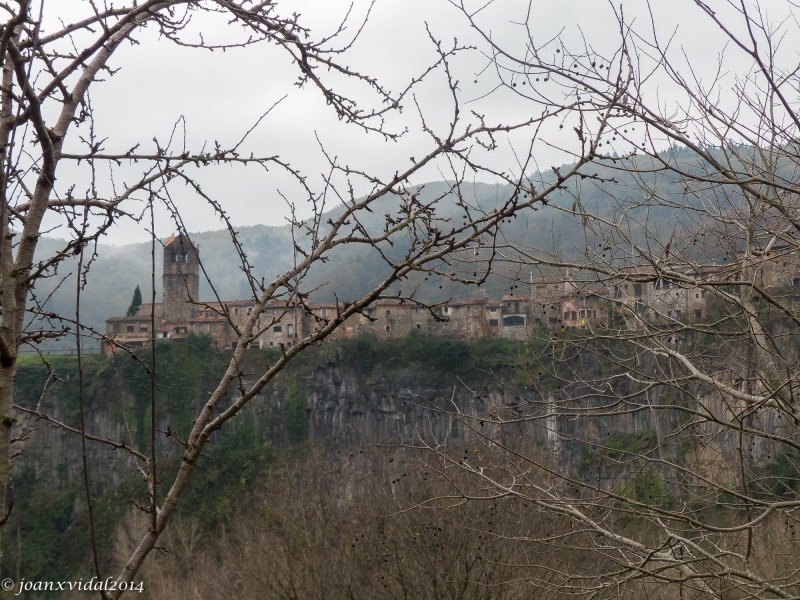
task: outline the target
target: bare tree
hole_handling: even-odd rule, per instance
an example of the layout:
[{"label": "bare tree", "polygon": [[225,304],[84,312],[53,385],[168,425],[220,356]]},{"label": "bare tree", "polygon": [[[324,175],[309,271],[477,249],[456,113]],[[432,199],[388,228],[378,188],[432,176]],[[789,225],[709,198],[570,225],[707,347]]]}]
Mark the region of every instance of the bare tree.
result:
[{"label": "bare tree", "polygon": [[[461,253],[495,252],[501,223],[541,203],[577,175],[597,154],[584,138],[575,146],[576,164],[553,177],[530,178],[532,146],[544,124],[581,110],[583,99],[567,99],[557,106],[545,102],[535,116],[511,124],[462,111],[462,93],[450,65],[456,55],[469,50],[455,43],[446,47],[431,33],[432,65],[398,93],[389,92],[376,78],[347,68],[342,60],[353,40],[342,41],[346,20],[330,35],[316,39],[295,15],[283,16],[272,2],[217,0],[145,1],[102,6],[90,0],[82,4],[83,17],[43,32],[46,5],[21,1],[0,7],[6,15],[0,40],[3,79],[0,136],[4,150],[2,188],[2,333],[0,337],[0,489],[6,490],[13,457],[14,381],[20,346],[71,335],[79,345],[84,334],[115,343],[81,323],[80,294],[97,251],[96,243],[118,219],[137,218],[153,237],[153,257],[156,251],[154,204],[163,203],[172,212],[179,232],[188,237],[170,192],[175,185],[187,186],[226,222],[252,291],[253,309],[244,325],[236,325],[219,295],[208,307],[226,317],[238,340],[223,378],[195,417],[190,433],[168,432],[184,449],[176,479],[159,485],[155,436],[155,338],[149,358],[138,357],[153,377],[150,448],[138,448],[124,440],[102,439],[86,430],[81,403],[81,428],[72,428],[37,408],[33,415],[81,436],[82,445],[96,443],[130,452],[149,490],[148,526],[118,576],[114,598],[133,580],[174,514],[211,435],[232,418],[293,359],[379,299],[389,297],[434,311],[435,306],[419,301],[413,288],[390,292],[391,286],[421,272],[477,285],[486,279],[491,263],[467,276],[451,269],[451,256]],[[340,119],[371,134],[394,140],[400,135],[385,126],[386,116],[399,110],[419,81],[436,76],[452,110],[448,123],[431,123],[419,105],[417,123],[429,142],[423,154],[400,167],[386,180],[330,156],[328,174],[320,190],[276,156],[241,156],[243,140],[229,147],[195,150],[173,138],[146,152],[141,144],[123,150],[97,132],[89,92],[103,74],[112,75],[114,54],[122,44],[138,44],[137,37],[144,27],[155,28],[163,38],[198,51],[273,44],[287,52],[300,74],[300,85],[313,85]],[[314,216],[290,220],[295,242],[295,266],[268,282],[256,276],[225,212],[225,201],[210,196],[189,173],[189,168],[210,168],[219,164],[283,168],[295,177],[306,195],[289,203],[308,202]],[[379,254],[390,273],[376,287],[354,301],[337,303],[335,314],[320,319],[315,330],[283,350],[280,358],[252,380],[243,378],[244,352],[262,331],[283,317],[264,314],[265,305],[279,299],[288,307],[307,306],[309,292],[303,279],[340,246],[361,246]],[[55,276],[60,265],[78,255],[76,316],[50,313],[46,299],[34,295],[36,281]],[[215,46],[189,34],[191,18],[203,13],[242,27],[242,39]],[[469,196],[463,183],[471,177],[487,175],[511,185],[511,193],[489,208]],[[512,172],[486,167],[485,158],[509,136],[526,136],[528,147]],[[45,220],[56,216],[71,231],[72,239],[50,257],[34,258]],[[438,164],[450,181],[447,193],[425,201],[409,180],[429,164]],[[141,171],[134,183],[109,185],[97,172],[137,166]],[[84,168],[88,184],[84,193],[56,177],[66,161],[74,169]],[[623,92],[594,103],[603,130]],[[91,465],[84,459],[83,472],[91,524]],[[368,217],[378,207],[391,207],[379,227],[370,226]],[[343,81],[362,85],[352,96],[333,91]],[[324,222],[324,210],[338,202],[343,206],[337,216]],[[365,183],[371,192],[359,198],[353,190]],[[95,570],[101,576],[95,544]]]},{"label": "bare tree", "polygon": [[[429,464],[469,473],[473,485],[458,485],[452,503],[518,500],[563,519],[561,527],[521,538],[535,547],[590,549],[598,563],[564,566],[547,586],[552,592],[590,597],[638,597],[647,588],[654,597],[793,598],[800,593],[796,567],[798,499],[798,297],[799,273],[797,153],[796,56],[785,46],[797,30],[793,4],[780,3],[786,20],[772,21],[762,6],[736,2],[714,7],[697,0],[695,15],[728,41],[712,68],[664,42],[656,19],[634,28],[616,11],[619,41],[613,54],[597,52],[587,38],[579,47],[558,39],[538,39],[530,9],[521,27],[528,40],[521,53],[482,30],[480,13],[463,2],[454,2],[484,39],[501,86],[526,79],[528,87],[513,86],[522,99],[561,105],[565,97],[579,98],[566,121],[593,163],[548,208],[578,233],[558,247],[530,246],[508,238],[494,248],[498,260],[523,273],[533,270],[531,318],[544,298],[558,306],[556,316],[535,333],[545,349],[519,354],[516,385],[514,406],[490,406],[485,414],[452,413],[484,447],[476,456],[453,456],[424,437],[419,444],[438,454]],[[534,454],[519,438],[538,438],[551,452]],[[482,264],[482,257],[464,257],[465,263]],[[547,551],[533,558],[543,565]]]}]

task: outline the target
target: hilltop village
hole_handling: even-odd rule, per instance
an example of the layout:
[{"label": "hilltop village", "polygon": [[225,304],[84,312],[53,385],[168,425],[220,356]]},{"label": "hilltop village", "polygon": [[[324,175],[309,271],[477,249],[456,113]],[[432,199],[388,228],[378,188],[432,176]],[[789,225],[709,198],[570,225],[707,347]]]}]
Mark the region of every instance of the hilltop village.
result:
[{"label": "hilltop village", "polygon": [[[703,285],[739,280],[737,267],[712,264],[706,266],[671,270],[681,277],[671,280],[655,278],[652,270],[645,267],[624,270],[612,285],[600,286],[584,285],[568,277],[531,277],[529,294],[510,294],[496,300],[480,297],[449,302],[434,309],[438,319],[426,308],[391,300],[380,301],[348,319],[336,332],[342,338],[369,333],[382,338],[401,337],[413,331],[468,340],[497,337],[518,340],[526,339],[535,328],[635,326],[638,319],[667,324],[700,320],[714,311],[712,295],[707,292]],[[112,317],[106,321],[105,352],[112,352],[118,343],[131,348],[143,347],[152,339],[151,322],[155,311],[155,337],[159,339],[183,338],[191,333],[210,335],[218,348],[235,349],[238,337],[231,323],[242,327],[253,309],[254,300],[234,300],[217,303],[199,303],[200,252],[182,235],[165,241],[163,257],[163,303],[143,304],[134,316]],[[251,343],[252,348],[291,347],[294,341],[308,335],[336,313],[337,304],[292,305],[286,301],[267,304],[260,322],[258,339]],[[775,248],[763,255],[757,272],[758,284],[762,289],[800,287],[800,256]]]}]

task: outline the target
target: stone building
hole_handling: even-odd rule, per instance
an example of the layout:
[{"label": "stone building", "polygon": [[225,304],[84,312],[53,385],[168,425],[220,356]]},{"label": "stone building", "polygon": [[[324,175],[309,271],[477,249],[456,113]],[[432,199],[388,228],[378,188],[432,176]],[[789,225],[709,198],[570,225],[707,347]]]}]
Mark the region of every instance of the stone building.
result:
[{"label": "stone building", "polygon": [[[625,270],[607,286],[580,285],[569,277],[539,277],[530,281],[530,294],[509,294],[497,301],[482,297],[453,301],[432,309],[399,300],[381,300],[345,321],[334,334],[341,338],[370,334],[385,339],[405,336],[412,332],[445,336],[466,340],[497,337],[518,340],[527,339],[535,329],[544,328],[619,326],[634,328],[643,321],[669,323],[703,319],[713,308],[708,304],[712,295],[701,287],[703,282],[738,281],[741,275],[736,266],[711,264],[704,266],[671,267],[684,276],[682,281],[659,277],[651,267],[643,266]],[[106,322],[106,352],[114,351],[114,342],[132,348],[143,347],[154,337],[160,339],[180,338],[192,334],[210,335],[219,348],[235,349],[238,338],[237,330],[245,324],[256,306],[253,300],[237,300],[199,303],[200,251],[183,235],[169,238],[164,245],[163,302],[143,305],[136,315],[110,318]],[[259,318],[252,348],[287,347],[325,326],[338,310],[337,304],[302,305],[275,301],[267,305]],[[763,288],[800,287],[800,256],[787,248],[776,247],[757,258],[755,275]]]},{"label": "stone building", "polygon": [[[245,324],[255,307],[253,300],[234,300],[221,302],[199,302],[200,253],[185,236],[169,237],[164,246],[163,302],[154,304],[145,303],[135,315],[109,318],[106,322],[106,335],[110,341],[104,344],[105,352],[112,352],[115,343],[138,349],[149,343],[153,336],[151,329],[154,320],[156,339],[182,338],[190,334],[210,335],[219,348],[236,348],[238,337],[236,330]],[[455,301],[431,309],[402,301],[382,300],[350,318],[337,329],[335,336],[344,338],[364,334],[371,334],[381,338],[403,337],[413,331],[468,340],[491,337],[507,337],[519,339],[528,324],[529,304],[524,296],[516,296],[511,304],[477,298]],[[336,304],[293,305],[289,302],[272,302],[266,306],[257,323],[258,336],[251,344],[252,348],[291,347],[294,342],[325,326],[338,309]]]}]

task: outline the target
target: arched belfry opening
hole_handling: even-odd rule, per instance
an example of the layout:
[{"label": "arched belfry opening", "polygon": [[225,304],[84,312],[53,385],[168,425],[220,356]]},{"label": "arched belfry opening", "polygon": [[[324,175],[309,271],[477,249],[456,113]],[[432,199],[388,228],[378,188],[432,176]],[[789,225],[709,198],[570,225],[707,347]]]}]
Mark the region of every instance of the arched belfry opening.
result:
[{"label": "arched belfry opening", "polygon": [[188,322],[194,315],[194,302],[199,301],[199,251],[185,235],[181,234],[167,239],[164,245],[163,290],[163,310],[165,321],[172,323]]}]

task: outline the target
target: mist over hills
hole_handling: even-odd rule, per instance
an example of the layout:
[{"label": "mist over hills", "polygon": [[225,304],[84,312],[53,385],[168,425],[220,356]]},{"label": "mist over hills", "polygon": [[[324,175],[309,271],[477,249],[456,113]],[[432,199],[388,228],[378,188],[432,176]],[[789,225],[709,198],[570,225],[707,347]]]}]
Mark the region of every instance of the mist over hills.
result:
[{"label": "mist over hills", "polygon": [[[598,240],[585,231],[581,219],[569,211],[578,194],[584,211],[610,219],[618,214],[618,202],[641,203],[625,217],[636,225],[645,224],[649,235],[657,237],[669,236],[685,211],[678,208],[685,193],[681,185],[660,173],[638,174],[650,185],[658,185],[661,195],[674,199],[674,207],[647,205],[634,175],[611,165],[590,165],[585,171],[588,177],[574,179],[545,205],[521,211],[515,219],[503,223],[499,240],[503,243],[559,253],[565,257],[577,258],[586,254],[586,248],[596,247]],[[106,318],[125,314],[136,286],[140,285],[145,302],[150,300],[150,242],[120,246],[99,244],[82,299],[82,319],[90,326],[102,329]],[[388,267],[375,249],[365,245],[343,245],[332,251],[326,263],[317,265],[306,277],[304,290],[312,290],[311,299],[316,302],[353,299],[364,294],[387,275]],[[221,230],[189,234],[199,248],[207,278],[201,274],[201,300],[214,300],[211,283],[222,300],[244,299],[252,296],[228,230]],[[293,243],[289,226],[254,226],[237,228],[238,236],[257,277],[270,280],[293,265]],[[40,300],[49,296],[45,308],[52,312],[74,316],[75,290],[73,275],[78,263],[73,259],[62,264],[56,275],[38,283],[35,292]],[[477,289],[446,280],[426,281],[420,274],[403,283],[406,293],[419,285],[418,297],[425,300],[461,299],[473,295]],[[512,186],[480,183],[461,186],[470,202],[487,211],[502,204],[513,192]],[[444,196],[438,205],[436,217],[445,226],[462,215],[446,182],[432,182],[421,186],[420,198],[429,199]],[[369,231],[382,231],[387,214],[396,214],[400,199],[389,195],[376,203],[373,212],[364,215],[362,223]],[[507,277],[492,275],[482,288],[490,298],[500,297],[509,287]],[[64,246],[63,240],[42,237],[37,250],[37,258],[48,256]],[[161,249],[156,247],[156,299],[160,301],[162,260]],[[399,235],[393,248],[383,247],[389,254],[397,255],[409,247]],[[322,223],[342,213],[340,205],[326,212]],[[554,173],[544,173],[532,178],[541,182],[554,181]],[[528,273],[515,266],[521,279],[527,279]],[[297,241],[302,248],[309,242],[301,237]],[[593,174],[606,181],[592,179]]]}]

